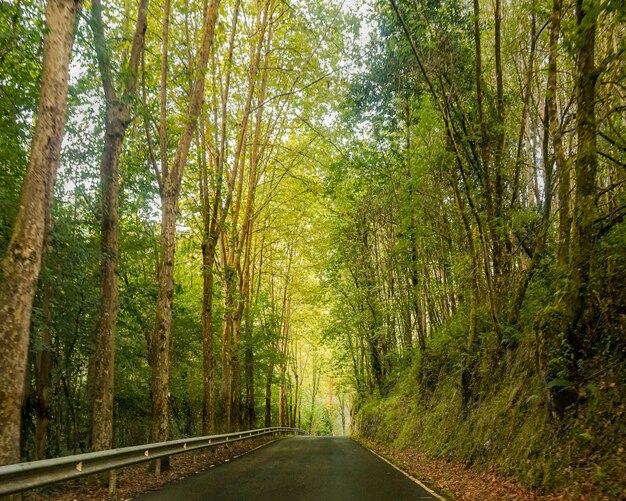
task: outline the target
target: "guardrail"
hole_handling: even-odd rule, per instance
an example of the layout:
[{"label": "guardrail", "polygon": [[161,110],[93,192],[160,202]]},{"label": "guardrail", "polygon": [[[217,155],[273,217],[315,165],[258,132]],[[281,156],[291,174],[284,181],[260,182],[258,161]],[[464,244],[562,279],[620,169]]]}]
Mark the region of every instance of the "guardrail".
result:
[{"label": "guardrail", "polygon": [[105,472],[140,463],[174,455],[266,435],[289,434],[306,434],[302,429],[282,427],[272,427],[210,436],[198,437],[121,448],[9,465],[0,467],[0,496],[24,491],[78,478],[84,476]]}]

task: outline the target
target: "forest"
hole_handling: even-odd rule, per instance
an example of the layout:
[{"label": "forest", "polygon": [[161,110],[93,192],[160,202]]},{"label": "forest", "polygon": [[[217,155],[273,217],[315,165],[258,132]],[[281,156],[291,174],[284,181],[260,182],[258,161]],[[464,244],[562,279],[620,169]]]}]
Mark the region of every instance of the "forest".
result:
[{"label": "forest", "polygon": [[278,425],[301,428],[314,435],[352,435],[390,451],[419,450],[426,457],[510,477],[538,495],[560,494],[559,499],[619,499],[626,495],[626,3],[622,0],[132,0],[6,0],[0,8],[0,465],[132,445]]}]

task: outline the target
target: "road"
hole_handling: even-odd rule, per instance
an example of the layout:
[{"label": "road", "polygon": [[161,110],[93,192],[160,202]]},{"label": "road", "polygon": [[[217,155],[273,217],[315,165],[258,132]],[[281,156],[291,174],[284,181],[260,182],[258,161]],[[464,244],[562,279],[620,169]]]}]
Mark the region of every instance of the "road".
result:
[{"label": "road", "polygon": [[324,500],[357,500],[362,501],[379,500],[433,500],[438,499],[415,482],[350,438],[328,437],[291,437],[276,441],[238,458],[164,487],[157,491],[140,496],[137,500],[148,501],[180,500],[185,501],[214,500]]}]

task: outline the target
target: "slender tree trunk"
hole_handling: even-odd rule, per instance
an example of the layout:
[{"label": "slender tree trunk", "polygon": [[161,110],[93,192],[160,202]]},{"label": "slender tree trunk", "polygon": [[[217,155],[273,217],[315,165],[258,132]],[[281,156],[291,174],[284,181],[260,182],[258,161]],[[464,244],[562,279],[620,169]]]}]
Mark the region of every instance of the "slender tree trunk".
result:
[{"label": "slender tree trunk", "polygon": [[474,30],[475,52],[475,74],[477,102],[479,116],[480,134],[479,142],[481,157],[481,176],[486,190],[490,190],[490,176],[488,171],[489,157],[489,152],[487,146],[489,137],[486,119],[484,109],[484,100],[482,64],[482,54],[480,30],[480,9],[479,0],[473,0]]},{"label": "slender tree trunk", "polygon": [[315,409],[315,401],[319,387],[320,381],[320,376],[316,362],[316,360],[314,357],[313,362],[312,383],[311,396],[310,409],[308,433],[312,434],[313,425],[314,421]]},{"label": "slender tree trunk", "polygon": [[299,376],[296,372],[294,375],[295,384],[294,386],[293,403],[290,424],[291,428],[296,426],[296,421],[298,409],[300,404],[299,399],[299,393],[300,389],[299,384]]},{"label": "slender tree trunk", "polygon": [[254,361],[253,338],[253,332],[252,317],[250,309],[250,298],[246,300],[245,313],[245,329],[244,331],[246,340],[245,347],[245,369],[246,391],[246,422],[249,427],[253,428],[256,422],[255,396],[254,381]]},{"label": "slender tree trunk", "polygon": [[[152,412],[150,439],[154,442],[167,440],[169,428],[168,401],[170,331],[171,327],[173,292],[173,266],[175,238],[175,222],[177,210],[177,195],[172,193],[171,180],[169,173],[167,139],[167,92],[169,29],[171,1],[165,0],[163,9],[162,44],[160,73],[159,149],[161,168],[157,173],[162,203],[160,249],[160,257],[157,266],[158,291],[156,312],[155,327],[149,346],[150,364],[152,372],[151,386]],[[157,460],[154,468],[158,474],[161,468],[161,462]],[[175,215],[170,215],[173,210]]]},{"label": "slender tree trunk", "polygon": [[151,347],[152,375],[152,416],[151,441],[160,442],[168,439],[168,395],[170,336],[171,331],[173,299],[176,220],[178,209],[178,194],[176,189],[172,187],[170,182],[166,182],[163,187],[161,229],[161,256],[158,273],[159,281],[156,316],[156,324]]},{"label": "slender tree trunk", "polygon": [[171,168],[162,172],[162,191],[161,195],[162,209],[160,245],[161,249],[159,268],[157,306],[155,326],[151,347],[152,383],[152,414],[151,441],[167,441],[169,429],[168,420],[169,355],[172,319],[176,223],[181,183],[190,147],[204,96],[205,79],[209,55],[213,44],[215,27],[220,0],[212,0],[205,12],[202,44],[199,53],[198,64],[192,87],[189,105],[184,122],[185,126],[181,134]]},{"label": "slender tree trunk", "polygon": [[220,389],[221,413],[222,430],[227,432],[231,431],[232,407],[232,401],[231,397],[233,372],[232,367],[233,362],[232,343],[233,318],[234,300],[234,291],[236,278],[234,269],[229,265],[225,263],[224,266],[223,289],[224,299],[224,308],[222,328],[222,373]]},{"label": "slender tree trunk", "polygon": [[159,121],[159,149],[161,169],[160,171],[162,176],[166,177],[168,172],[168,145],[167,122],[167,93],[168,71],[169,30],[170,20],[171,0],[165,0],[163,8],[162,45],[160,71],[160,86]]},{"label": "slender tree trunk", "polygon": [[230,414],[229,427],[231,431],[236,431],[240,429],[241,425],[241,356],[241,311],[233,300],[233,307],[234,311],[232,325],[232,330],[231,334],[232,338],[231,373]]},{"label": "slender tree trunk", "polygon": [[278,416],[279,426],[286,426],[288,422],[287,405],[287,393],[286,382],[288,348],[289,344],[291,299],[287,296],[288,283],[286,283],[283,299],[283,325],[281,343],[280,383],[278,409],[279,414]]},{"label": "slender tree trunk", "polygon": [[[420,298],[417,249],[417,243],[412,235],[411,240],[411,293],[413,306],[415,317],[415,328],[418,340],[418,345],[422,354],[426,348],[426,338],[424,316],[424,312],[422,308]],[[409,349],[411,346],[409,343]]]},{"label": "slender tree trunk", "polygon": [[[479,147],[481,168],[479,168],[489,236],[485,235],[479,214],[476,210],[473,210],[478,226],[483,254],[484,268],[491,313],[495,328],[500,338],[501,332],[498,316],[499,309],[496,297],[501,268],[501,251],[500,238],[498,234],[498,213],[500,204],[498,190],[494,188],[491,178],[491,169],[493,153],[492,148],[492,136],[489,130],[488,123],[484,108],[484,85],[482,65],[482,53],[480,23],[480,9],[479,0],[473,0],[474,21],[475,57],[475,73],[478,109],[480,126],[480,136]],[[504,115],[503,104],[500,60],[500,4],[497,0],[495,12],[496,27],[495,32],[496,73],[498,98],[497,108],[499,118]],[[501,184],[501,171],[499,163],[501,163],[500,134],[496,138],[495,167],[495,185]],[[463,174],[466,193],[471,205],[474,205],[469,196],[469,188]],[[459,168],[463,166],[459,158]],[[487,238],[491,246],[490,250]]]},{"label": "slender tree trunk", "polygon": [[554,158],[556,165],[556,174],[558,182],[558,203],[559,224],[557,253],[558,263],[562,270],[566,269],[569,259],[571,218],[570,211],[570,179],[569,166],[566,159],[562,142],[562,137],[557,97],[558,85],[557,73],[558,69],[558,41],[560,33],[561,17],[561,11],[562,7],[561,0],[553,0],[549,41],[549,54],[547,88],[548,110],[550,131],[554,152]]},{"label": "slender tree trunk", "polygon": [[288,416],[287,411],[287,399],[285,379],[286,377],[285,370],[281,367],[280,377],[281,379],[279,390],[278,415],[278,426],[288,426],[287,420]]},{"label": "slender tree trunk", "polygon": [[23,185],[19,209],[8,248],[0,266],[0,370],[0,465],[18,462],[20,458],[20,415],[24,393],[24,377],[28,354],[29,332],[33,301],[42,259],[45,228],[50,215],[64,131],[67,99],[68,71],[73,41],[74,23],[81,3],[74,0],[48,0],[46,7],[46,29],[44,38],[40,101],[29,163]]},{"label": "slender tree trunk", "polygon": [[[502,218],[503,213],[504,183],[502,169],[505,134],[505,112],[501,47],[501,30],[502,16],[500,0],[495,0],[494,25],[494,47],[496,82],[496,96],[497,124],[496,124],[493,167],[494,171],[494,179],[493,192],[489,198],[493,198],[493,218],[491,222],[492,232],[492,247],[493,277],[495,292],[495,300],[499,311],[501,307],[501,291],[503,287],[503,274],[506,270],[507,266],[504,253],[506,236],[506,226]],[[498,332],[500,326],[496,325],[496,329]]]},{"label": "slender tree trunk", "polygon": [[130,124],[131,100],[137,89],[139,64],[144,44],[149,0],[141,0],[130,58],[129,71],[122,99],[117,98],[102,17],[102,6],[99,0],[92,0],[92,24],[98,61],[105,97],[106,115],[104,145],[100,171],[102,199],[101,205],[100,303],[95,352],[89,385],[92,394],[91,429],[91,448],[96,451],[110,449],[113,441],[113,409],[115,338],[118,305],[119,215],[119,166],[125,133]]},{"label": "slender tree trunk", "polygon": [[107,119],[104,150],[101,167],[102,206],[101,215],[101,250],[100,283],[101,293],[96,342],[92,375],[91,388],[93,398],[91,424],[91,449],[96,450],[104,450],[112,448],[113,402],[115,340],[118,300],[118,231],[119,205],[119,160],[123,139],[123,133],[114,132],[111,122]]},{"label": "slender tree trunk", "polygon": [[577,100],[576,128],[577,132],[577,157],[575,166],[576,184],[574,211],[574,231],[570,259],[570,276],[566,298],[567,317],[568,323],[566,333],[573,351],[572,368],[575,372],[577,358],[580,354],[581,348],[580,336],[577,327],[584,309],[587,292],[591,259],[593,254],[594,234],[593,225],[596,212],[597,135],[595,109],[595,89],[598,73],[595,63],[595,43],[597,19],[597,9],[594,3],[589,0],[577,0],[576,5],[577,23],[578,59],[576,68]]},{"label": "slender tree trunk", "polygon": [[203,225],[202,256],[203,286],[202,309],[203,366],[203,402],[202,425],[203,435],[213,434],[215,430],[215,369],[214,346],[213,313],[213,295],[215,254],[217,239],[212,232],[212,224],[217,216],[221,190],[221,185],[216,186],[215,199],[212,206],[209,201],[209,178],[207,168],[207,160],[206,133],[203,120],[201,120],[200,133],[200,156],[199,160],[200,170],[200,194]]},{"label": "slender tree trunk", "polygon": [[51,334],[52,312],[52,288],[50,284],[45,284],[43,292],[43,302],[42,307],[43,319],[42,342],[42,348],[37,355],[37,403],[35,437],[35,459],[40,460],[46,458],[46,447],[48,438],[49,388],[51,361]]},{"label": "slender tree trunk", "polygon": [[211,240],[204,242],[202,247],[203,259],[203,312],[202,316],[203,338],[204,388],[203,413],[203,434],[206,435],[212,434],[215,430],[215,412],[214,408],[215,392],[215,367],[213,341],[212,306],[214,276],[213,271],[215,244]]},{"label": "slender tree trunk", "polygon": [[270,427],[272,422],[271,417],[271,406],[272,394],[273,374],[274,366],[273,362],[270,362],[267,372],[266,377],[265,405],[265,419],[264,421],[265,427]]}]

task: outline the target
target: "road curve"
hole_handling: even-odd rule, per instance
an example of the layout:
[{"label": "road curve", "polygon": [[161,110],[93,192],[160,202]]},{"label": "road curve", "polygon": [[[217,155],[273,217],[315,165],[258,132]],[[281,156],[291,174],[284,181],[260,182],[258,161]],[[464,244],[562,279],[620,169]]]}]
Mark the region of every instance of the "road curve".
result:
[{"label": "road curve", "polygon": [[141,501],[259,500],[268,501],[281,500],[342,500],[376,501],[385,500],[436,500],[435,496],[356,442],[348,438],[330,437],[290,437],[273,442],[239,458],[194,475],[137,498]]}]

